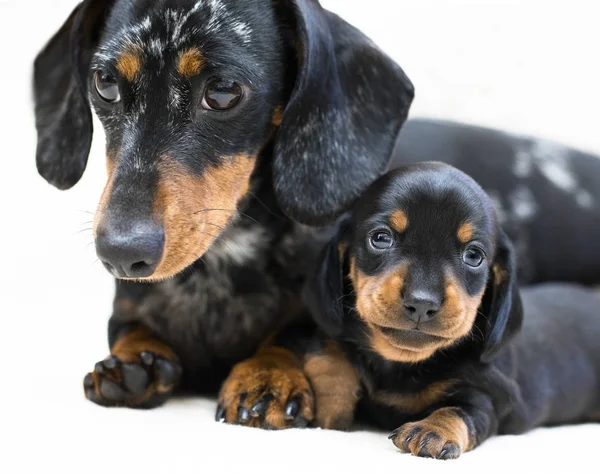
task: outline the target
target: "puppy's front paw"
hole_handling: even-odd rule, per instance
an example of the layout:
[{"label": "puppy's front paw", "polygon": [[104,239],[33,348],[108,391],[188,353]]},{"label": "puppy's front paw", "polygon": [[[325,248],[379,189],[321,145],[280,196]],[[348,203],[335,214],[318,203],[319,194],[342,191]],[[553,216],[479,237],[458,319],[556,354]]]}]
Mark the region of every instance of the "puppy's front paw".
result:
[{"label": "puppy's front paw", "polygon": [[436,411],[425,419],[418,422],[408,423],[395,430],[389,437],[400,450],[405,453],[410,453],[416,456],[440,459],[456,459],[464,452],[468,451],[471,447],[469,430],[458,409],[451,408],[444,408]]},{"label": "puppy's front paw", "polygon": [[265,350],[255,357],[236,365],[222,387],[219,397],[219,404],[216,415],[217,421],[269,429],[281,429],[297,427],[305,427],[313,420],[314,414],[313,394],[308,380],[295,356],[285,349],[272,347]]},{"label": "puppy's front paw", "polygon": [[87,375],[84,380],[84,388],[85,396],[91,401],[102,406],[124,406],[134,408],[153,408],[163,404],[170,396],[180,379],[182,370],[178,362],[169,360],[149,351],[144,351],[137,354],[129,353],[115,354],[96,364],[95,370]]}]

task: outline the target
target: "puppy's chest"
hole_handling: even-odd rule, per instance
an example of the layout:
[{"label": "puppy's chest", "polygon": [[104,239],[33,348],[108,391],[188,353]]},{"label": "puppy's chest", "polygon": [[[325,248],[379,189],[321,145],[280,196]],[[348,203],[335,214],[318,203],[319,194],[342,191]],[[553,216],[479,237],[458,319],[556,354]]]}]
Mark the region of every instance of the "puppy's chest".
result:
[{"label": "puppy's chest", "polygon": [[181,357],[192,365],[216,360],[237,361],[252,354],[265,338],[295,316],[294,311],[299,309],[298,295],[304,272],[298,261],[301,257],[301,251],[310,235],[292,226],[281,234],[259,224],[230,229],[194,267],[178,278],[156,285],[140,304],[139,311],[145,322],[181,353]]},{"label": "puppy's chest", "polygon": [[363,370],[361,376],[364,388],[364,396],[362,402],[362,411],[369,414],[369,418],[388,418],[392,420],[403,420],[428,411],[440,404],[452,394],[459,383],[457,376],[451,371],[444,371],[437,374],[425,373],[420,373],[410,370],[395,370],[390,367],[380,367],[378,372]]}]

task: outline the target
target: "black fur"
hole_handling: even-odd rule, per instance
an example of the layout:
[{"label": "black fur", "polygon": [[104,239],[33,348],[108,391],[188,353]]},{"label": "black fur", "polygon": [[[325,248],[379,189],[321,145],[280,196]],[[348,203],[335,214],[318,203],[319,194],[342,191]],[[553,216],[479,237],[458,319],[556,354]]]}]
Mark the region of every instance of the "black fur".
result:
[{"label": "black fur", "polygon": [[[305,288],[305,298],[322,330],[340,345],[360,373],[364,394],[358,405],[356,419],[387,429],[399,428],[390,436],[401,450],[428,457],[453,458],[496,434],[518,434],[538,426],[596,421],[600,420],[600,350],[596,340],[600,332],[599,297],[590,290],[570,284],[545,284],[519,290],[516,285],[518,264],[510,242],[498,225],[491,203],[476,183],[453,167],[433,163],[414,165],[390,172],[374,184],[357,203],[352,213],[342,221],[337,234],[324,249],[314,275]],[[473,326],[467,334],[422,360],[409,362],[389,359],[373,346],[373,331],[377,331],[370,316],[361,314],[357,302],[361,295],[350,276],[357,268],[370,279],[408,268],[400,298],[414,285],[436,292],[435,279],[450,272],[466,294],[474,295],[484,290]],[[440,409],[452,410],[468,429],[469,442],[461,447],[449,438],[440,445],[444,426],[425,429],[422,421]],[[378,251],[369,246],[369,237],[375,229],[390,229],[389,216],[400,208],[409,217],[405,232],[394,232],[394,245],[388,251]],[[475,242],[488,255],[479,269],[466,268],[461,258],[462,250]],[[407,309],[395,312],[382,300],[389,326],[406,327]],[[435,318],[451,318],[442,305],[441,315],[415,326],[426,334],[436,333],[444,322]],[[457,241],[457,231],[464,222],[473,223],[473,234],[467,243]],[[419,348],[412,340],[414,330],[389,341],[401,347]],[[423,436],[418,445],[411,445],[416,436]]]}]

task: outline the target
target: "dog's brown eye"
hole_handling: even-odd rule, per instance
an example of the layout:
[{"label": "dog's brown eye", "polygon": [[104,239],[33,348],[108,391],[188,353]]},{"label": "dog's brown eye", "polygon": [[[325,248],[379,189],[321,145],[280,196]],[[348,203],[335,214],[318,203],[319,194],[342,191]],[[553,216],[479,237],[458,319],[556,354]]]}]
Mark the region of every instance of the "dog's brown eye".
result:
[{"label": "dog's brown eye", "polygon": [[463,253],[462,258],[464,263],[470,266],[475,268],[479,267],[482,263],[484,259],[484,255],[482,251],[474,247],[468,247]]},{"label": "dog's brown eye", "polygon": [[393,246],[394,242],[392,235],[386,231],[377,231],[370,236],[370,242],[373,247],[378,250],[385,250],[390,248]]},{"label": "dog's brown eye", "polygon": [[236,106],[241,100],[243,93],[242,89],[239,84],[231,81],[226,81],[218,79],[212,79],[207,85],[204,94],[202,105],[205,109],[216,110],[227,110]]},{"label": "dog's brown eye", "polygon": [[121,99],[119,88],[116,78],[108,72],[102,71],[97,71],[94,76],[94,84],[99,96],[105,101],[109,103],[118,103]]}]

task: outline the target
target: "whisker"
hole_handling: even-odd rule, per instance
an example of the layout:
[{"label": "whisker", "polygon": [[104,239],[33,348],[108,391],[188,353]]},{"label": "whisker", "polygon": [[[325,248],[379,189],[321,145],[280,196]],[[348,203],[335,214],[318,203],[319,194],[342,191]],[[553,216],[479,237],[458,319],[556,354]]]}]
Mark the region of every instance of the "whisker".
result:
[{"label": "whisker", "polygon": [[284,218],[284,216],[280,214],[276,213],[272,210],[253,192],[249,192],[248,194],[250,195],[260,204],[272,215],[278,218]]},{"label": "whisker", "polygon": [[237,213],[239,216],[247,218],[251,220],[257,224],[260,225],[260,224],[257,220],[250,216],[246,214],[239,211],[240,210],[224,209],[215,208],[213,209],[204,209],[193,213],[193,215],[195,215],[206,212],[219,211],[224,212]]}]

